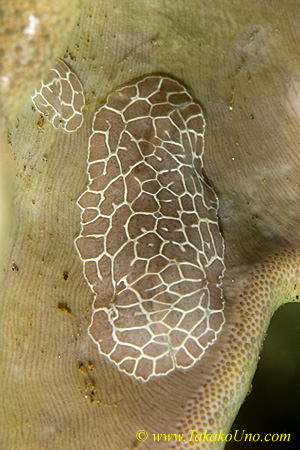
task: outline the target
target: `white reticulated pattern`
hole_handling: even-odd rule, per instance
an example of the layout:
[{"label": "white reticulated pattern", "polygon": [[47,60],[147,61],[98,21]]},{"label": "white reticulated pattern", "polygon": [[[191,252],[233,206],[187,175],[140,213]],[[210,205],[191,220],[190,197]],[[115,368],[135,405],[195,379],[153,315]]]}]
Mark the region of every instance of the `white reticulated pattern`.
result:
[{"label": "white reticulated pattern", "polygon": [[39,112],[50,121],[55,128],[61,128],[68,132],[75,132],[80,128],[84,120],[82,110],[85,103],[83,88],[78,78],[62,60],[58,60],[56,65],[42,83],[39,89],[35,91],[35,95],[32,98],[33,103]]},{"label": "white reticulated pattern", "polygon": [[94,116],[93,128],[89,142],[88,163],[89,185],[77,202],[82,210],[80,236],[75,240],[77,249],[84,266],[84,275],[94,294],[93,310],[89,334],[98,347],[100,353],[106,356],[124,372],[145,381],[154,376],[165,375],[177,367],[188,368],[195,364],[215,340],[224,323],[222,289],[221,285],[224,269],[224,244],[218,223],[218,198],[202,176],[205,122],[201,108],[181,84],[168,77],[150,76],[114,92]]}]

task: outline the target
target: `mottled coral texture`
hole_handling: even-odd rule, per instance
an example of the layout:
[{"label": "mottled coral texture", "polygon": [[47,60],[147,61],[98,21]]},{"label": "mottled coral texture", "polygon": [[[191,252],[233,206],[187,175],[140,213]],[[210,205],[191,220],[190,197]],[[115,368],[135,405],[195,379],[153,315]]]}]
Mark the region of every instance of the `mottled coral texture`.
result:
[{"label": "mottled coral texture", "polygon": [[[234,315],[227,315],[228,321],[225,335],[221,336],[223,340],[222,348],[216,360],[211,363],[211,375],[199,392],[195,393],[184,409],[184,418],[178,423],[177,431],[188,435],[191,430],[197,430],[198,434],[204,433],[206,429],[210,434],[217,433],[222,430],[228,433],[231,423],[239,407],[240,401],[244,398],[251,380],[251,375],[255,370],[264,337],[273,314],[278,307],[286,302],[293,301],[298,301],[300,293],[300,252],[292,251],[285,251],[271,255],[261,264],[257,268],[244,286],[234,307]],[[212,449],[222,449],[225,443],[214,441],[214,435],[211,443],[191,441],[182,442],[170,448],[186,448],[195,450]]]},{"label": "mottled coral texture", "polygon": [[50,2],[46,0],[27,0],[21,3],[16,0],[2,0],[0,7],[0,24],[1,28],[0,39],[0,92],[1,96],[0,115],[14,116],[22,104],[42,78],[46,70],[50,69],[55,60],[67,44],[67,39],[74,25],[83,4],[83,0],[54,0]]}]

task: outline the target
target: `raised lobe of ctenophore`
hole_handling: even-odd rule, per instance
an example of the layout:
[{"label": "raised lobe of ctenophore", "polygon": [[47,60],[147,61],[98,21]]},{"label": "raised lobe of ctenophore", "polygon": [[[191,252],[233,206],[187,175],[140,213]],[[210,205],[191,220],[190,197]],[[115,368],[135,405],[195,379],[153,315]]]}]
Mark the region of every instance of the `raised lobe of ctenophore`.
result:
[{"label": "raised lobe of ctenophore", "polygon": [[83,88],[78,78],[62,60],[58,60],[56,66],[52,69],[47,77],[41,84],[40,88],[36,91],[34,96],[32,96],[32,100],[36,108],[52,123],[55,128],[61,128],[68,132],[75,132],[80,128],[84,120],[82,110],[85,103]]},{"label": "raised lobe of ctenophore", "polygon": [[81,232],[76,241],[77,250],[84,265],[84,275],[94,294],[93,310],[89,334],[98,347],[100,353],[106,356],[124,372],[145,381],[151,377],[165,375],[177,367],[188,368],[196,363],[215,340],[224,323],[222,289],[221,284],[224,268],[224,242],[218,226],[218,198],[202,176],[205,122],[201,108],[181,84],[168,77],[150,76],[114,92],[94,116],[93,129],[89,141],[88,164],[89,185],[77,202],[81,209]]}]

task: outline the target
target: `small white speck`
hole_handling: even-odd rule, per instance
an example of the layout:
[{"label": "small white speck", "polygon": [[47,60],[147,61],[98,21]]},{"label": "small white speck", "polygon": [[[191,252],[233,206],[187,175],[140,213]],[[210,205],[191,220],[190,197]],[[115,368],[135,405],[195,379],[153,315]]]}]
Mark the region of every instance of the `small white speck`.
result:
[{"label": "small white speck", "polygon": [[2,76],[0,77],[1,83],[3,86],[8,86],[9,84],[9,78],[6,76]]},{"label": "small white speck", "polygon": [[234,162],[235,158],[234,157],[231,158]]},{"label": "small white speck", "polygon": [[59,359],[62,357],[59,355],[58,358]]},{"label": "small white speck", "polygon": [[23,29],[23,33],[28,35],[31,36],[35,34],[37,25],[38,25],[39,21],[39,19],[33,15],[31,13],[28,18],[29,22],[28,26],[27,27]]},{"label": "small white speck", "polygon": [[229,106],[229,110],[232,111],[233,109],[233,107],[231,106]]}]

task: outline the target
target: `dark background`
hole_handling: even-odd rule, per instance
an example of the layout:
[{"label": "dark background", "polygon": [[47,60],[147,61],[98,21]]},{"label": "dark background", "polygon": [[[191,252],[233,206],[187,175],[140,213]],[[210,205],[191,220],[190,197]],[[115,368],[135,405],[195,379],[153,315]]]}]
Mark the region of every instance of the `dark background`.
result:
[{"label": "dark background", "polygon": [[279,309],[273,316],[262,352],[262,357],[252,383],[253,389],[243,405],[232,427],[232,432],[239,430],[238,437],[244,429],[246,433],[259,434],[263,437],[268,433],[290,433],[291,437],[290,442],[231,442],[226,445],[226,450],[300,450],[300,304],[287,304]]}]

